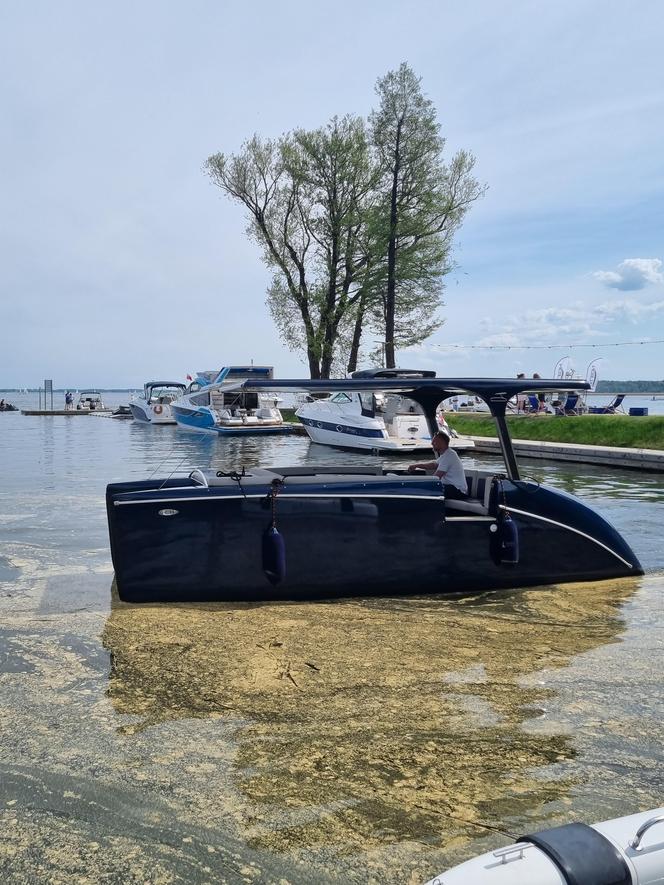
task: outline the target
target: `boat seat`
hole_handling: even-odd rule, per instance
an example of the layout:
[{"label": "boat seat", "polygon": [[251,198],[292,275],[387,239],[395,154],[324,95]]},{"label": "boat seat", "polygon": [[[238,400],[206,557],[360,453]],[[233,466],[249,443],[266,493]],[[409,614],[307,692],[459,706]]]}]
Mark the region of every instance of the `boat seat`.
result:
[{"label": "boat seat", "polygon": [[487,516],[489,512],[493,475],[484,471],[474,470],[466,470],[465,474],[468,487],[468,499],[447,499],[446,504],[446,510]]}]

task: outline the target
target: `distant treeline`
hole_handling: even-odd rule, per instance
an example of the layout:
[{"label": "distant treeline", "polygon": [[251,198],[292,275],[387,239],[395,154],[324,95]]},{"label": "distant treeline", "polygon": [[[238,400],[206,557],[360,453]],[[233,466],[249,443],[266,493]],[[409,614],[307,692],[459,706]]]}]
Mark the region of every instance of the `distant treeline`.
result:
[{"label": "distant treeline", "polygon": [[633,380],[629,381],[611,380],[599,380],[597,387],[597,393],[612,393],[616,392],[627,393],[651,393],[664,391],[664,380]]}]

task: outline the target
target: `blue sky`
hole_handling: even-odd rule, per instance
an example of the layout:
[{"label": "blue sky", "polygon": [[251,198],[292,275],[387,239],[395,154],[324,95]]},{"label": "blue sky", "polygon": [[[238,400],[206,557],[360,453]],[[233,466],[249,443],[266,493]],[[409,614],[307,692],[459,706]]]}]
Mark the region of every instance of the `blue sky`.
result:
[{"label": "blue sky", "polygon": [[[0,386],[29,386],[51,376],[57,386],[139,386],[150,376],[181,378],[188,372],[251,360],[274,365],[279,376],[303,376],[306,366],[279,341],[264,302],[269,277],[256,245],[246,238],[244,214],[212,185],[202,168],[210,153],[235,151],[255,132],[271,138],[293,128],[322,126],[333,114],[370,113],[376,79],[407,60],[437,108],[449,155],[463,147],[476,154],[476,176],[488,185],[486,197],[472,209],[456,240],[457,270],[446,279],[444,325],[423,347],[398,355],[401,366],[435,367],[440,374],[550,374],[557,359],[569,353],[581,375],[590,360],[601,356],[600,378],[664,378],[664,344],[610,348],[614,342],[664,339],[664,151],[664,69],[661,63],[664,5],[657,0],[634,4],[588,0],[541,2],[339,2],[335,4],[191,2],[34,2],[3,4],[0,14],[0,159],[2,163],[0,261]],[[450,348],[468,345],[509,345],[511,350]],[[561,345],[551,350],[524,350],[523,345]],[[597,343],[595,348],[569,349],[569,343]]]}]

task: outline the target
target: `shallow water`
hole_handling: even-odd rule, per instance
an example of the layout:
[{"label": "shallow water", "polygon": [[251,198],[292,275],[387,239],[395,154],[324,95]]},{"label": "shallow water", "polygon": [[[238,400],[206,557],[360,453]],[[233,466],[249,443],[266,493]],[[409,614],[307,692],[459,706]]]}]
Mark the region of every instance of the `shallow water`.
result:
[{"label": "shallow water", "polygon": [[661,475],[524,461],[525,472],[579,495],[611,520],[631,543],[648,572],[643,578],[599,584],[570,585],[455,598],[362,599],[312,604],[125,605],[114,595],[102,492],[107,482],[213,463],[220,466],[375,460],[311,446],[304,437],[222,441],[168,427],[155,428],[102,418],[31,418],[9,413],[0,424],[0,714],[3,739],[0,745],[0,872],[10,881],[201,882],[421,882],[450,864],[541,826],[578,819],[589,822],[664,804],[661,683],[664,572],[664,479]]}]

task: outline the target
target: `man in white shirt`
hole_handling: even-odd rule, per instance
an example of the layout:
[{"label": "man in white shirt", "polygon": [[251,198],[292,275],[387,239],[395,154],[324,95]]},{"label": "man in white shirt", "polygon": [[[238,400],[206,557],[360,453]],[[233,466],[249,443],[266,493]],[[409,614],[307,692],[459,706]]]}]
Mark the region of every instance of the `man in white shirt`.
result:
[{"label": "man in white shirt", "polygon": [[467,484],[463,465],[457,453],[449,447],[450,438],[444,430],[440,430],[432,436],[432,446],[437,457],[437,461],[412,464],[408,466],[408,472],[411,473],[419,469],[434,470],[434,475],[440,478],[443,484],[457,491],[457,496],[448,489],[448,497],[467,497]]}]

